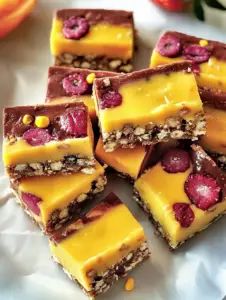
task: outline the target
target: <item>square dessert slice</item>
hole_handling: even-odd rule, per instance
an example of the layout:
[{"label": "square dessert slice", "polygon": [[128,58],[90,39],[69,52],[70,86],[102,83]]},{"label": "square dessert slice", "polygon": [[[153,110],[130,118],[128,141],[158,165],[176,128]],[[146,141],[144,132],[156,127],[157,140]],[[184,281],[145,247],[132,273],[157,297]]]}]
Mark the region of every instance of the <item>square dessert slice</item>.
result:
[{"label": "square dessert slice", "polygon": [[192,62],[194,71],[202,100],[206,102],[214,105],[218,108],[226,107],[226,44],[214,41],[204,39],[177,32],[167,31],[160,37],[152,54],[150,63],[151,67],[159,65],[173,63],[179,61],[188,60]]},{"label": "square dessert slice", "polygon": [[134,49],[134,32],[133,13],[128,11],[116,10],[90,9],[64,9],[56,12],[53,21],[50,40],[51,52],[55,59],[55,65],[68,66],[101,70],[109,70],[123,72],[130,72],[132,69],[132,61]]},{"label": "square dessert slice", "polygon": [[94,96],[98,113],[100,127],[102,134],[105,151],[113,151],[119,147],[128,148],[133,147],[138,143],[144,145],[148,145],[157,143],[161,141],[166,141],[171,138],[178,139],[197,139],[197,137],[205,132],[205,125],[203,108],[199,95],[194,75],[191,71],[191,64],[187,62],[183,62],[151,69],[147,69],[131,73],[108,78],[98,79],[94,80]]},{"label": "square dessert slice", "polygon": [[66,174],[81,171],[87,173],[91,173],[94,169],[95,161],[93,155],[93,134],[90,120],[89,119],[87,108],[83,103],[72,103],[70,104],[63,104],[47,106],[43,105],[33,106],[22,106],[5,108],[4,113],[4,127],[3,158],[4,164],[8,173],[12,179],[18,179],[22,177],[49,175],[60,173]]},{"label": "square dessert slice", "polygon": [[51,104],[55,104],[73,102],[83,102],[88,108],[89,113],[91,120],[96,121],[96,113],[95,108],[94,101],[91,96],[92,92],[92,85],[95,78],[108,77],[113,76],[117,73],[112,72],[102,71],[96,71],[85,69],[72,68],[60,67],[50,67],[48,74],[48,84],[46,98],[46,103]]},{"label": "square dessert slice", "polygon": [[200,144],[210,155],[217,163],[222,169],[226,171],[226,111],[224,110],[217,109],[212,106],[208,105],[204,105],[204,108],[207,127],[206,130],[206,134],[202,136],[200,140]]},{"label": "square dessert slice", "polygon": [[162,155],[161,159],[135,182],[135,199],[143,208],[148,214],[159,232],[169,244],[170,248],[174,249],[181,245],[184,241],[201,231],[226,212],[226,176],[223,172],[205,152],[200,146],[194,144],[188,149],[179,147],[169,149]]},{"label": "square dessert slice", "polygon": [[112,152],[105,152],[102,138],[99,138],[95,151],[95,155],[98,160],[106,164],[118,172],[124,177],[134,180],[148,167],[152,154],[153,146],[146,146],[136,145],[135,148],[130,149],[128,148],[119,148]]},{"label": "square dessert slice", "polygon": [[74,217],[78,216],[83,209],[88,205],[90,201],[95,195],[103,190],[106,183],[106,179],[104,175],[104,168],[98,163],[96,163],[95,171],[91,174],[84,174],[80,172],[68,175],[62,175],[44,176],[23,178],[18,181],[12,181],[11,186],[15,193],[19,202],[27,213],[37,222],[44,232],[50,233],[51,232],[58,229]]},{"label": "square dessert slice", "polygon": [[86,214],[76,221],[71,223],[68,227],[61,229],[52,236],[50,244],[50,248],[54,259],[62,266],[71,279],[77,282],[81,287],[85,293],[93,299],[97,295],[104,292],[109,289],[112,284],[122,276],[124,276],[139,263],[150,255],[145,235],[143,229],[133,216],[128,209],[114,194],[110,194],[101,202],[95,206]]}]

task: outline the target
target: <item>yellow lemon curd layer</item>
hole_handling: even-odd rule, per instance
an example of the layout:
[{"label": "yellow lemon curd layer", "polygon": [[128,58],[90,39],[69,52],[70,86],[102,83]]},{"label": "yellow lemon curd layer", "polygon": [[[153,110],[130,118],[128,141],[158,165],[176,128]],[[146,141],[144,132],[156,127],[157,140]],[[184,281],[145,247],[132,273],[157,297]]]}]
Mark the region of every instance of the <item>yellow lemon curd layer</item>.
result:
[{"label": "yellow lemon curd layer", "polygon": [[139,125],[144,126],[151,122],[158,124],[163,124],[167,118],[177,116],[180,111],[186,108],[189,112],[182,117],[188,120],[192,120],[197,112],[202,111],[202,103],[200,99],[195,79],[193,73],[186,73],[183,71],[179,71],[168,74],[159,74],[151,76],[149,79],[141,79],[124,84],[119,87],[119,92],[122,96],[122,104],[113,108],[99,110],[99,117],[103,133],[104,132],[110,132],[114,130],[122,129],[123,125],[130,124],[135,126]]},{"label": "yellow lemon curd layer", "polygon": [[133,54],[133,30],[132,26],[115,25],[104,23],[100,23],[95,25],[91,25],[88,34],[78,40],[66,39],[63,34],[63,21],[56,19],[53,20],[50,41],[50,46],[52,55],[57,56],[61,55],[63,53],[69,53],[80,56],[90,55],[101,56],[106,56],[114,58],[116,57],[124,59],[128,59],[132,58]]},{"label": "yellow lemon curd layer", "polygon": [[206,118],[207,126],[206,135],[202,136],[201,139],[201,145],[207,150],[221,154],[222,154],[226,155],[226,111],[221,110],[208,106],[204,106],[204,109]]},{"label": "yellow lemon curd layer", "polygon": [[89,116],[90,116],[92,120],[96,118],[96,113],[94,101],[91,95],[85,95],[83,96],[77,96],[59,97],[52,99],[48,102],[45,103],[48,105],[52,105],[65,103],[78,102],[83,102],[88,108]]},{"label": "yellow lemon curd layer", "polygon": [[119,204],[109,210],[101,217],[87,224],[83,228],[57,244],[50,243],[51,252],[59,262],[87,291],[91,290],[91,281],[87,274],[90,270],[94,270],[99,274],[100,274],[117,263],[130,252],[140,247],[145,238],[143,229],[124,204]]},{"label": "yellow lemon curd layer", "polygon": [[95,168],[95,172],[92,174],[75,173],[71,175],[60,175],[48,176],[34,177],[22,179],[18,187],[19,193],[25,192],[30,193],[42,199],[39,203],[40,213],[40,220],[42,224],[46,225],[52,212],[57,209],[61,210],[66,207],[80,195],[84,193],[88,193],[91,189],[92,182],[96,180],[100,176],[104,174],[104,168],[98,163],[96,163]]},{"label": "yellow lemon curd layer", "polygon": [[145,147],[139,145],[134,148],[130,149],[119,148],[116,150],[112,152],[107,152],[104,150],[103,143],[102,139],[100,138],[96,147],[95,153],[97,157],[98,158],[105,163],[120,172],[124,174],[127,174],[133,178],[137,178],[138,175],[142,164],[146,154]]},{"label": "yellow lemon curd layer", "polygon": [[[135,183],[135,187],[139,193],[143,201],[149,209],[153,217],[160,225],[172,248],[174,248],[181,242],[185,240],[197,232],[201,231],[203,229],[215,218],[226,210],[226,201],[223,201],[214,206],[210,211],[203,211],[192,204],[184,191],[184,184],[188,176],[192,170],[190,167],[186,172],[173,174],[165,172],[162,168],[160,163],[159,163],[150,169],[139,178]],[[179,223],[175,218],[173,210],[173,204],[179,202],[190,203],[195,216],[194,220],[190,227],[186,228],[181,227]]]},{"label": "yellow lemon curd layer", "polygon": [[86,157],[93,157],[93,134],[91,124],[88,124],[87,137],[81,138],[73,138],[67,139],[60,141],[51,141],[43,145],[37,146],[32,146],[25,141],[21,138],[12,144],[6,139],[4,139],[3,144],[3,161],[5,166],[16,165],[18,164],[38,162],[44,162],[48,160],[55,161],[61,160],[64,156],[71,155],[76,155],[80,154]]},{"label": "yellow lemon curd layer", "polygon": [[[206,86],[215,90],[220,90],[226,92],[226,65],[225,61],[220,60],[214,57],[210,57],[208,61],[199,65],[200,67],[200,74],[196,75],[196,78],[198,86],[204,87]],[[155,50],[154,50],[151,57],[150,63],[150,67],[154,67],[160,65],[166,64],[173,63],[186,60],[182,57],[172,58],[165,57],[160,54]]]}]

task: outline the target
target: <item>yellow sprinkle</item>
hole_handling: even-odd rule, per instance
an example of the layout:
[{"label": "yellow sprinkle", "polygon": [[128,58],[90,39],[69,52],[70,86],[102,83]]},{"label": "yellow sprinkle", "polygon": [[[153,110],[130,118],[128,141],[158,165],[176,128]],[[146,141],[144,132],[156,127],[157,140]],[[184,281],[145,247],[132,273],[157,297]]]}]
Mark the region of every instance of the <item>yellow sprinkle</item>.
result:
[{"label": "yellow sprinkle", "polygon": [[86,81],[90,84],[92,84],[95,78],[95,73],[91,73],[86,77]]},{"label": "yellow sprinkle", "polygon": [[35,125],[39,128],[44,128],[48,127],[48,126],[50,122],[48,117],[46,116],[37,116],[35,119]]},{"label": "yellow sprinkle", "polygon": [[201,39],[199,42],[200,46],[204,47],[208,45],[208,41],[206,40]]},{"label": "yellow sprinkle", "polygon": [[33,117],[31,115],[27,114],[25,115],[24,115],[22,120],[23,124],[28,125],[33,121]]},{"label": "yellow sprinkle", "polygon": [[135,285],[135,280],[131,277],[129,277],[126,282],[125,285],[125,290],[128,291],[132,291],[134,289]]}]

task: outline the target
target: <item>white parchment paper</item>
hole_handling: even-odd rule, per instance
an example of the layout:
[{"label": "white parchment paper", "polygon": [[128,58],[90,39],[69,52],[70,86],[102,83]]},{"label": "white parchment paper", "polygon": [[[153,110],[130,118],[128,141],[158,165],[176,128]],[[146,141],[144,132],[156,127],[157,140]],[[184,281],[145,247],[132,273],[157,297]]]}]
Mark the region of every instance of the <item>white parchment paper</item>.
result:
[{"label": "white parchment paper", "polygon": [[[182,14],[169,14],[158,9],[147,0],[79,0],[75,1],[45,0],[40,0],[34,12],[18,29],[5,39],[0,41],[0,101],[1,109],[6,106],[40,103],[44,102],[47,74],[47,67],[52,63],[49,51],[49,34],[53,9],[65,7],[95,7],[121,9],[129,9],[135,11],[135,20],[139,36],[139,49],[136,55],[136,68],[148,67],[150,52],[160,32],[165,29],[174,29],[226,42],[226,36],[224,32],[200,22],[190,15]],[[123,291],[124,279],[117,283],[104,295],[99,297],[100,300],[122,300],[126,299],[131,300],[222,300],[226,294],[226,216],[207,230],[191,240],[175,253],[171,253],[164,241],[154,235],[153,228],[144,213],[132,201],[132,188],[127,182],[116,177],[111,177],[106,192],[113,191],[125,202],[144,227],[149,240],[153,258],[135,269],[132,273],[136,280],[136,289],[130,293]],[[17,205],[8,185],[8,180],[5,176],[1,164],[0,191],[0,300],[80,300],[87,299],[76,285],[70,281],[62,271],[51,259],[46,238]]]}]

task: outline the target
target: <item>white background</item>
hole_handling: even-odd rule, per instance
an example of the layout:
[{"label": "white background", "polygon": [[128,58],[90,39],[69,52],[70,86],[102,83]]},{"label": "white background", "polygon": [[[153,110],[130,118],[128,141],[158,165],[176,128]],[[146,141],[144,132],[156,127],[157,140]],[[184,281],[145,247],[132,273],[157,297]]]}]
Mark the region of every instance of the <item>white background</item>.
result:
[{"label": "white background", "polygon": [[[159,10],[147,0],[79,0],[75,1],[41,0],[38,4],[32,16],[27,19],[18,29],[5,39],[0,41],[0,107],[26,104],[43,103],[45,95],[47,74],[47,68],[52,62],[49,52],[49,34],[53,9],[65,7],[91,7],[121,9],[129,9],[135,11],[135,21],[139,36],[139,49],[136,55],[136,68],[148,67],[150,51],[160,32],[165,29],[173,29],[226,42],[226,35],[219,29],[212,27],[200,22],[190,15],[180,14],[169,14]],[[124,279],[114,285],[111,290],[99,299],[118,300],[200,300],[222,300],[226,294],[226,216],[207,230],[185,244],[181,249],[174,253],[170,252],[166,244],[154,234],[152,226],[142,211],[133,203],[131,186],[125,181],[116,177],[112,177],[106,191],[115,191],[120,198],[125,202],[144,227],[149,240],[152,253],[152,261],[147,261],[131,273],[136,278],[136,288],[132,293],[128,293],[123,290]],[[76,285],[71,282],[62,271],[51,259],[47,240],[16,203],[8,187],[8,180],[3,175],[3,170],[1,167],[0,194],[0,300],[80,300],[87,299]]]}]

